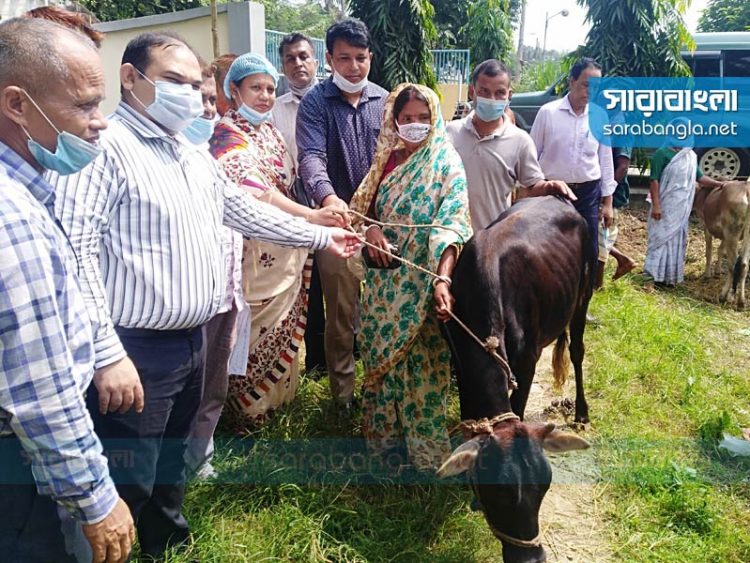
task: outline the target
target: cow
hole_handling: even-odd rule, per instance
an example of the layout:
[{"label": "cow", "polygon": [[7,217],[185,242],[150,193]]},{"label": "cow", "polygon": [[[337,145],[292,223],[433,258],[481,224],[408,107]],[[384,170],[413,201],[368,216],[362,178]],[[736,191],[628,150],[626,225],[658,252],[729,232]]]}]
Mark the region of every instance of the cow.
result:
[{"label": "cow", "polygon": [[[585,258],[589,240],[585,221],[569,202],[551,196],[521,199],[486,229],[478,232],[465,246],[453,272],[452,291],[455,298],[455,314],[479,339],[494,337],[495,352],[508,363],[509,371],[454,321],[447,325],[447,335],[453,354],[457,376],[463,431],[467,441],[458,447],[438,471],[440,478],[466,472],[479,504],[493,533],[502,542],[504,562],[544,562],[546,555],[540,540],[538,516],[541,503],[551,483],[551,469],[542,449],[559,452],[589,447],[588,443],[576,435],[555,430],[554,424],[530,425],[522,421],[537,362],[544,347],[556,341],[553,357],[554,380],[561,385],[565,377],[567,335],[570,331],[570,355],[576,374],[575,422],[588,423],[588,409],[583,388],[582,362],[584,354],[583,335],[592,287],[591,261]],[[510,393],[513,378],[519,387]]]},{"label": "cow", "polygon": [[[722,272],[721,261],[723,255],[731,267],[719,296],[721,303],[736,297],[736,305],[739,310],[745,307],[745,279],[747,272],[748,255],[750,250],[737,253],[743,237],[747,241],[747,232],[750,227],[750,182],[732,181],[714,189],[702,187],[697,191],[692,208],[703,222],[706,245],[706,263],[704,276],[709,277]],[[712,262],[713,237],[721,241],[717,254],[717,258],[715,268]],[[741,270],[744,262],[744,275]],[[749,244],[745,241],[743,248]]]}]

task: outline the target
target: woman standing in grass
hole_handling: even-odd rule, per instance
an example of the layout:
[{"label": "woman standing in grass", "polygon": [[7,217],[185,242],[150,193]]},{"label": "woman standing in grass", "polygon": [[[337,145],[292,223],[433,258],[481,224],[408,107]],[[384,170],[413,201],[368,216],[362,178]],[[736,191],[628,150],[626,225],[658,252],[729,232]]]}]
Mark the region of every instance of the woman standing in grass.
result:
[{"label": "woman standing in grass", "polygon": [[[298,351],[304,335],[312,259],[307,249],[286,248],[270,243],[246,240],[244,244],[242,272],[244,296],[250,307],[250,347],[246,376],[230,376],[226,408],[238,430],[263,424],[273,411],[294,397],[298,386]],[[210,140],[210,150],[231,180],[257,198],[292,214],[322,225],[343,226],[343,219],[329,209],[312,210],[291,200],[291,188],[296,178],[293,160],[280,133],[269,121],[274,103],[278,73],[271,63],[261,55],[247,53],[237,58],[231,65],[225,78],[224,93],[237,109],[229,109],[218,123]]]},{"label": "woman standing in grass", "polygon": [[406,224],[438,224],[452,229],[412,229],[370,226],[366,232],[367,241],[382,249],[396,245],[404,258],[445,277],[434,283],[431,277],[403,264],[389,270],[391,258],[377,250],[365,249],[377,267],[368,268],[364,285],[359,342],[365,373],[363,392],[364,433],[370,450],[379,454],[400,453],[404,445],[411,463],[419,470],[435,470],[451,452],[446,422],[446,405],[450,374],[448,346],[439,331],[439,322],[448,320],[453,304],[449,279],[456,261],[459,248],[471,235],[465,174],[461,160],[446,135],[437,97],[433,91],[423,86],[402,84],[387,99],[383,126],[378,140],[374,163],[350,203],[352,209],[382,222]]},{"label": "woman standing in grass", "polygon": [[650,167],[650,186],[651,210],[648,222],[648,244],[644,268],[645,273],[652,277],[656,284],[672,286],[683,281],[685,260],[688,238],[688,222],[695,193],[695,180],[702,186],[710,188],[720,187],[722,184],[704,175],[698,166],[696,153],[689,147],[666,146],[657,150],[651,158]]}]

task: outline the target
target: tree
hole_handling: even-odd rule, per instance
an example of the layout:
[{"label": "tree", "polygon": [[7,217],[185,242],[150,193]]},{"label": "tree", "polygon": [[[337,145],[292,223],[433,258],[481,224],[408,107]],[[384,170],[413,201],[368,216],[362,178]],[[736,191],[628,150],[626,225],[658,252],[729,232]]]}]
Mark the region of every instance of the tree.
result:
[{"label": "tree", "polygon": [[[469,8],[472,0],[431,0],[435,10],[435,23],[438,33],[436,48],[466,48],[469,44],[463,32],[469,21]],[[508,0],[508,7],[511,23],[514,28],[518,26],[521,9],[521,0]]]},{"label": "tree", "polygon": [[704,32],[743,31],[750,30],[750,4],[746,1],[742,2],[735,0],[710,0],[699,21],[698,30]]},{"label": "tree", "polygon": [[207,5],[208,1],[196,0],[153,0],[149,1],[137,0],[78,0],[78,4],[92,13],[101,21],[111,21],[159,14],[178,11]]},{"label": "tree", "polygon": [[690,0],[632,0],[617,2],[606,0],[577,0],[578,4],[588,9],[586,20],[592,24],[585,45],[578,48],[570,57],[591,56],[602,65],[604,74],[612,76],[689,76],[689,69],[680,56],[681,49],[693,42],[684,22],[683,16]]},{"label": "tree", "polygon": [[471,62],[473,66],[492,57],[510,63],[510,55],[513,51],[512,36],[512,23],[509,11],[510,7],[508,0],[471,0],[468,5],[467,22],[461,31],[470,50]]},{"label": "tree", "polygon": [[312,37],[323,38],[327,29],[339,15],[338,9],[333,5],[341,3],[327,0],[326,6],[315,0],[307,0],[303,2],[287,0],[254,0],[263,4],[265,8],[266,22],[265,27],[276,31],[287,32],[300,32]]},{"label": "tree", "polygon": [[403,82],[419,83],[435,89],[436,81],[432,65],[432,57],[429,50],[436,38],[437,32],[433,22],[434,10],[429,0],[350,0],[351,15],[361,19],[368,26],[373,42],[373,60],[370,76],[373,82],[377,83],[389,90]]}]

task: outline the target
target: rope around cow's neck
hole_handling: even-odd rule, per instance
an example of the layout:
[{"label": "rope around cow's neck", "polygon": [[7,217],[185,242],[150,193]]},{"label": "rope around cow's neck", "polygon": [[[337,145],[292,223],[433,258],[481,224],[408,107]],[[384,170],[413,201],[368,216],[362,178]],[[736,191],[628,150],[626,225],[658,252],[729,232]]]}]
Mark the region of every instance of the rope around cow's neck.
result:
[{"label": "rope around cow's neck", "polygon": [[[477,420],[468,419],[462,421],[456,428],[460,428],[466,439],[482,434],[491,434],[495,425],[510,420],[516,421],[520,419],[514,412],[506,412],[498,415],[490,419],[484,418]],[[485,511],[485,518],[493,534],[497,539],[521,548],[537,548],[542,546],[541,531],[533,538],[528,540],[524,540],[510,535],[496,528],[488,519]],[[480,496],[476,482],[470,480],[471,485],[477,502],[481,505]],[[455,427],[450,433],[453,434]],[[471,475],[476,475],[473,471]]]},{"label": "rope around cow's neck", "polygon": [[[508,362],[496,352],[500,342],[498,337],[491,335],[483,341],[458,317],[448,309],[448,313],[458,325],[484,349],[500,366],[505,373],[508,381],[509,390],[517,390],[517,383]],[[368,242],[364,236],[356,232],[350,225],[347,229],[354,233],[364,245],[383,253],[390,257],[435,279],[445,281],[446,278],[419,265]],[[460,233],[455,229],[438,224],[408,225],[393,223],[378,222],[354,211],[348,210],[352,214],[380,226],[411,228],[434,228],[448,230],[454,232],[463,239]]]}]

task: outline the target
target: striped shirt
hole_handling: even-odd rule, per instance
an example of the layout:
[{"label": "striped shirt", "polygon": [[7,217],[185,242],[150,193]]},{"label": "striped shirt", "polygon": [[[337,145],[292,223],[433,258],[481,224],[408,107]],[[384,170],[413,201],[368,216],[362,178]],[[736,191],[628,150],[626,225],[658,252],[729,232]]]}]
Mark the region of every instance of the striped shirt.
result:
[{"label": "striped shirt", "polygon": [[[83,523],[96,523],[108,515],[116,504],[118,497],[84,400],[84,394],[93,377],[92,331],[82,294],[75,275],[76,263],[63,232],[54,222],[54,191],[32,167],[0,141],[0,298],[0,437],[16,435],[31,463],[31,468],[40,494],[51,496]],[[3,485],[21,484],[6,481],[10,476],[3,470]]]},{"label": "striped shirt", "polygon": [[159,330],[176,330],[196,327],[206,322],[218,312],[225,296],[226,270],[221,241],[221,223],[250,237],[286,246],[323,249],[330,243],[329,229],[312,225],[257,200],[228,180],[208,152],[168,134],[155,123],[121,102],[101,138],[102,154],[80,173],[67,176],[49,175],[59,194],[56,211],[80,260],[84,293],[95,325],[96,368],[108,365],[126,355],[113,326]]}]

